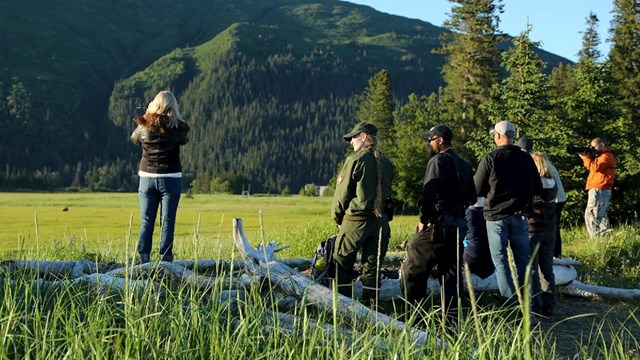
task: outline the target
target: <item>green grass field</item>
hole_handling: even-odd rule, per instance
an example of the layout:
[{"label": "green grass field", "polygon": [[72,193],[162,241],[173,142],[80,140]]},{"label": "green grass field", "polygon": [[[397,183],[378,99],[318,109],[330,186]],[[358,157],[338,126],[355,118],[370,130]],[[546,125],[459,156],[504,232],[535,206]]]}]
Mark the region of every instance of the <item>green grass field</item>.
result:
[{"label": "green grass field", "polygon": [[[0,193],[0,237],[4,244],[0,254],[4,258],[20,256],[27,258],[51,258],[54,242],[57,248],[66,247],[73,237],[75,246],[81,246],[89,253],[99,252],[105,257],[110,257],[122,261],[128,244],[131,255],[135,246],[140,223],[138,198],[137,193]],[[319,242],[337,231],[330,214],[331,197],[246,197],[235,195],[198,195],[188,198],[183,195],[178,210],[175,235],[176,258],[186,259],[222,257],[230,259],[233,247],[232,234],[232,218],[237,217],[242,218],[247,235],[252,243],[260,243],[263,232],[266,241],[276,241],[292,247],[282,253],[282,257],[310,257]],[[392,223],[392,246],[406,240],[411,234],[417,220],[415,216],[398,216]],[[154,235],[154,248],[158,245],[159,228]]]},{"label": "green grass field", "polygon": [[[123,261],[134,256],[140,222],[139,218],[138,197],[135,193],[0,193],[0,239],[5,243],[0,253],[0,258],[51,259],[69,259],[86,258],[96,261]],[[338,231],[330,216],[331,197],[299,197],[219,195],[196,195],[192,198],[183,196],[179,205],[175,236],[175,259],[231,258],[235,256],[232,235],[232,218],[242,217],[247,235],[253,245],[260,243],[264,234],[265,241],[275,241],[290,247],[278,255],[283,258],[311,257],[320,242]],[[640,280],[640,265],[637,260],[640,255],[640,230],[633,225],[614,229],[611,237],[588,241],[584,227],[563,229],[563,255],[579,259],[583,264],[579,271],[581,280],[591,284],[634,288]],[[400,243],[411,238],[418,216],[396,216],[391,223],[392,234],[390,250]],[[157,251],[159,231],[157,227],[154,236],[154,251]],[[69,211],[62,211],[65,206]]]},{"label": "green grass field", "polygon": [[[289,312],[298,319],[292,325],[279,320],[275,313],[284,311],[262,286],[249,289],[244,300],[222,301],[225,288],[222,281],[204,289],[186,283],[174,284],[159,274],[149,273],[146,278],[155,284],[135,291],[125,278],[125,290],[109,291],[81,282],[71,282],[61,285],[41,283],[32,272],[13,269],[7,261],[0,271],[0,359],[172,358],[177,359],[211,358],[222,359],[382,359],[395,358],[526,359],[591,358],[614,359],[638,359],[639,320],[637,304],[620,304],[561,298],[558,305],[559,320],[529,329],[528,325],[482,302],[477,311],[466,310],[457,332],[446,335],[438,308],[422,314],[425,332],[446,342],[447,346],[439,349],[431,340],[422,348],[415,346],[409,333],[390,326],[379,326],[315,309],[302,298],[302,305]],[[139,224],[137,194],[10,194],[0,194],[0,237],[4,243],[2,258],[124,260],[128,244],[133,257]],[[176,235],[176,250],[178,259],[229,258],[233,256],[232,217],[243,217],[249,241],[257,245],[263,237],[291,246],[281,257],[310,257],[318,243],[336,230],[329,213],[331,199],[304,197],[255,197],[201,195],[183,199],[179,208]],[[613,230],[612,237],[586,242],[584,228],[563,230],[566,255],[576,257],[585,264],[577,270],[590,283],[636,288],[639,280],[640,229],[629,226]],[[416,216],[399,216],[392,223],[392,246],[409,238],[414,230]],[[404,320],[396,308],[387,308],[390,314]],[[319,319],[324,328],[311,322],[313,318]],[[220,273],[218,277],[223,280],[229,274]],[[408,323],[418,321],[414,316]]]}]

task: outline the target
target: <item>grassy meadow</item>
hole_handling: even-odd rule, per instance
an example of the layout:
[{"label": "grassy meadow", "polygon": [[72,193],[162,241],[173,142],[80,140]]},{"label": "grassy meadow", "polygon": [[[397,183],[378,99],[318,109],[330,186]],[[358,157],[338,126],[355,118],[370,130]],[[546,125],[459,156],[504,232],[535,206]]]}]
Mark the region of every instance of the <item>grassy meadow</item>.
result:
[{"label": "grassy meadow", "polygon": [[[446,332],[439,309],[434,309],[404,317],[402,301],[384,305],[386,313],[420,326],[432,337],[423,347],[415,346],[410,333],[390,326],[376,327],[369,323],[318,310],[303,300],[293,310],[289,310],[255,285],[242,296],[228,298],[222,281],[205,288],[185,283],[177,284],[152,273],[143,278],[153,284],[137,290],[130,283],[141,278],[125,278],[125,290],[111,290],[83,283],[58,284],[34,281],[33,275],[2,266],[0,272],[0,359],[201,359],[420,359],[424,358],[493,359],[640,359],[640,316],[637,303],[560,298],[557,311],[558,320],[533,326],[490,304],[484,294],[477,294],[479,307],[464,308],[458,330]],[[3,242],[2,259],[79,259],[121,262],[134,255],[139,223],[137,194],[64,194],[0,193],[0,237]],[[292,247],[282,253],[281,257],[310,257],[319,242],[336,231],[329,214],[330,199],[303,197],[247,197],[224,195],[197,195],[192,198],[183,197],[179,208],[176,230],[176,258],[181,259],[232,258],[233,254],[231,219],[242,217],[249,241],[256,245],[263,237]],[[615,229],[611,237],[588,242],[584,228],[563,230],[565,255],[577,258],[585,264],[578,268],[579,278],[586,283],[637,288],[639,283],[640,229],[630,226]],[[399,216],[392,223],[392,246],[410,238],[416,222],[416,216]],[[231,274],[219,273],[217,278],[225,278]],[[436,338],[447,346],[437,346]]]},{"label": "grassy meadow", "polygon": [[[123,261],[128,247],[130,257],[134,253],[140,223],[138,197],[137,193],[0,193],[0,237],[4,244],[0,254],[4,258],[16,257],[33,258],[60,258],[64,256],[63,249],[76,250],[80,248],[87,253],[100,253],[102,257]],[[178,210],[175,234],[175,251],[177,259],[230,258],[233,250],[232,229],[232,218],[237,217],[242,218],[249,240],[256,245],[264,237],[268,241],[276,241],[291,247],[282,253],[282,257],[311,257],[318,243],[337,231],[330,214],[331,197],[271,197],[227,195],[195,195],[190,199],[183,194]],[[391,223],[393,235],[392,244],[397,244],[409,238],[417,220],[415,216],[399,216]],[[157,251],[159,228],[154,234],[154,250]],[[68,246],[71,238],[73,247]]]}]

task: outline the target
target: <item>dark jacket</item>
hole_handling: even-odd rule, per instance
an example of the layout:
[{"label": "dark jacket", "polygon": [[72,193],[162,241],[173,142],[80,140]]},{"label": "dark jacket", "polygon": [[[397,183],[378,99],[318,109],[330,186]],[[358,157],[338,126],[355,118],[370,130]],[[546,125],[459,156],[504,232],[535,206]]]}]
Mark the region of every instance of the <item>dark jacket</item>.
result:
[{"label": "dark jacket", "polygon": [[464,217],[466,207],[475,202],[477,198],[470,165],[461,158],[450,149],[445,150],[447,151],[436,154],[429,160],[425,176],[422,195],[418,203],[420,212],[420,222],[424,224],[432,223],[442,214],[447,213],[461,218]]},{"label": "dark jacket", "polygon": [[514,145],[503,145],[488,153],[481,161],[474,177],[476,189],[479,197],[485,197],[484,212],[485,220],[496,221],[518,213],[529,211],[532,204],[533,196],[540,193],[542,187],[539,175],[534,162],[530,155]]},{"label": "dark jacket", "polygon": [[[376,196],[376,190],[378,182],[377,163],[375,157],[368,147],[363,149],[348,156],[338,177],[335,191],[332,203],[332,216],[336,223],[340,225],[346,215],[364,218],[375,217],[374,204]],[[381,185],[383,206],[385,201],[390,195],[392,182],[394,175],[394,170],[392,165],[388,158],[383,155],[381,158]]]},{"label": "dark jacket", "polygon": [[545,232],[555,232],[556,228],[556,205],[555,200],[557,193],[558,187],[555,181],[551,178],[541,178],[542,184],[542,189],[539,195],[534,196],[533,201],[533,210],[528,219],[530,233]]},{"label": "dark jacket", "polygon": [[189,125],[179,120],[177,128],[153,131],[149,130],[147,124],[148,122],[143,116],[136,119],[138,126],[133,132],[130,138],[131,142],[136,145],[141,145],[143,151],[139,167],[139,170],[150,173],[159,174],[180,173],[182,170],[180,159],[180,145],[186,144],[189,140],[188,136],[189,130]]}]

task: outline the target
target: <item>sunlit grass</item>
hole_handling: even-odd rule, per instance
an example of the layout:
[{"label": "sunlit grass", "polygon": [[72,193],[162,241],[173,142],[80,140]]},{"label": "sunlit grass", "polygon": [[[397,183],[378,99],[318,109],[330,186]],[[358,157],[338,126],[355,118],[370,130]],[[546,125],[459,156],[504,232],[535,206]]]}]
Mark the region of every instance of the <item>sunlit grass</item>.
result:
[{"label": "sunlit grass", "polygon": [[[130,219],[132,219],[133,242],[131,249],[135,247],[140,222],[138,198],[136,193],[56,194],[30,193],[0,193],[0,238],[5,243],[0,252],[1,257],[15,257],[19,255],[32,258],[38,250],[51,250],[54,244],[59,248],[64,247],[73,239],[76,247],[81,245],[86,252],[93,253],[98,251],[120,261],[125,259],[125,245]],[[246,197],[230,195],[196,195],[191,199],[183,195],[178,210],[175,234],[175,250],[177,258],[197,258],[229,257],[234,248],[232,238],[232,218],[241,217],[248,237],[256,241],[261,239],[260,222],[260,212],[263,220],[263,231],[267,241],[276,241],[292,247],[281,254],[286,257],[310,257],[318,243],[338,231],[330,216],[331,197]],[[397,216],[391,224],[392,231],[391,248],[411,237],[417,218],[412,216]],[[158,243],[159,232],[157,228],[154,237],[154,251]],[[39,256],[53,256],[50,251],[38,251]],[[194,247],[194,237],[198,240],[198,248]]]},{"label": "sunlit grass", "polygon": [[[273,313],[288,311],[255,287],[248,291],[246,298],[224,303],[218,296],[229,289],[220,284],[205,290],[184,284],[173,284],[154,276],[149,279],[158,284],[137,292],[129,288],[123,291],[101,291],[92,285],[38,286],[32,275],[13,271],[0,271],[0,359],[172,358],[179,359],[207,358],[226,359],[251,358],[280,359],[391,359],[436,358],[483,359],[553,359],[558,357],[558,346],[552,330],[528,329],[526,322],[495,306],[480,305],[463,310],[458,331],[447,332],[438,308],[405,315],[402,301],[386,305],[387,313],[424,329],[432,337],[423,348],[417,347],[408,332],[342,317],[303,305],[287,312],[298,320],[291,324]],[[137,194],[71,194],[4,194],[0,194],[0,229],[2,235],[30,228],[29,240],[39,239],[39,247],[17,244],[21,257],[29,259],[56,259],[123,260],[129,247],[131,257],[137,236]],[[291,247],[282,253],[282,257],[310,257],[318,243],[337,231],[329,216],[330,198],[244,198],[237,196],[197,196],[193,199],[183,198],[179,212],[180,234],[176,239],[177,252],[181,258],[192,259],[238,257],[232,252],[231,218],[242,217],[251,243],[256,244],[264,237]],[[638,357],[637,328],[640,324],[638,314],[633,309],[622,326],[609,320],[596,321],[591,328],[576,329],[576,358],[626,359]],[[585,263],[579,273],[591,278],[614,261],[625,262],[637,257],[638,231],[631,227],[616,229],[611,238],[585,243],[583,228],[565,231],[565,255],[576,257]],[[411,237],[417,220],[416,216],[399,216],[392,223],[392,247]],[[610,270],[624,281],[635,280],[630,261],[630,267]],[[58,222],[49,222],[51,217],[70,215],[73,211],[87,216],[67,217]],[[7,219],[27,218],[23,225],[10,223]],[[104,235],[104,229],[115,229],[116,235]],[[435,339],[443,340],[445,347],[437,347]],[[87,215],[103,213],[89,222]],[[528,312],[526,301],[520,311]],[[60,211],[63,206],[69,206],[69,212]],[[327,325],[320,327],[313,320]],[[218,277],[231,276],[225,272]],[[263,225],[260,229],[260,210]]]}]

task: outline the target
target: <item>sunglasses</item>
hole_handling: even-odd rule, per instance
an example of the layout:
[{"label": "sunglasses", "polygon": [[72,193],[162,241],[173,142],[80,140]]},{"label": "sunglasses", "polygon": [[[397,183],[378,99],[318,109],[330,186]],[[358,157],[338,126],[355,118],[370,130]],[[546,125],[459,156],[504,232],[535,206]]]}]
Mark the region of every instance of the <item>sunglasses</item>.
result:
[{"label": "sunglasses", "polygon": [[437,139],[438,138],[440,137],[438,136],[433,137],[428,139],[427,140],[428,143],[432,142],[432,141]]}]

